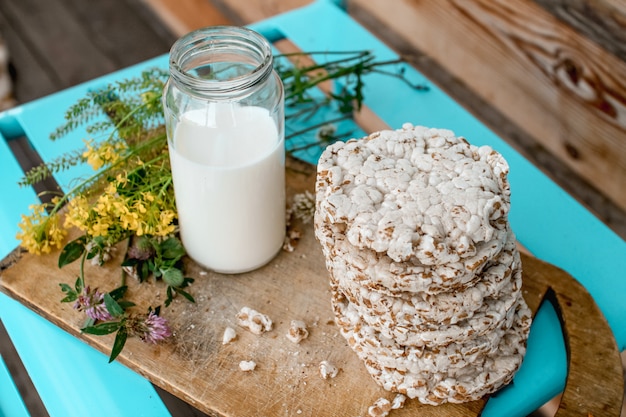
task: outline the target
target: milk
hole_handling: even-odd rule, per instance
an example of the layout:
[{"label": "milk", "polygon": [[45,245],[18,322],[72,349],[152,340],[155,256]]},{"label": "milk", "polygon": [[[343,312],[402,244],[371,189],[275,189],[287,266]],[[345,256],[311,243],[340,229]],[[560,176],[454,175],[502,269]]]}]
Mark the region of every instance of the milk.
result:
[{"label": "milk", "polygon": [[260,107],[241,106],[236,103],[209,103],[206,108],[183,113],[169,142],[170,159],[182,242],[189,256],[201,265],[218,272],[235,273],[253,270],[263,265],[273,258],[283,245],[285,228],[284,141],[268,111]]}]

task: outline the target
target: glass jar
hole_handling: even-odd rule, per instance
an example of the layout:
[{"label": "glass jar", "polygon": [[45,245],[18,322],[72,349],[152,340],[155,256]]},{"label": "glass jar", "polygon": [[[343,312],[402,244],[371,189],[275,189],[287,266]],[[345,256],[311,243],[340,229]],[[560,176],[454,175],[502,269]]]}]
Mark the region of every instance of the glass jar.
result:
[{"label": "glass jar", "polygon": [[177,40],[170,51],[170,77],[164,88],[163,101],[168,143],[181,239],[190,257],[202,266],[221,273],[238,273],[253,270],[269,262],[282,248],[285,235],[285,177],[284,120],[284,93],[281,79],[273,69],[273,59],[270,45],[266,39],[254,31],[243,27],[217,26],[194,31]]}]

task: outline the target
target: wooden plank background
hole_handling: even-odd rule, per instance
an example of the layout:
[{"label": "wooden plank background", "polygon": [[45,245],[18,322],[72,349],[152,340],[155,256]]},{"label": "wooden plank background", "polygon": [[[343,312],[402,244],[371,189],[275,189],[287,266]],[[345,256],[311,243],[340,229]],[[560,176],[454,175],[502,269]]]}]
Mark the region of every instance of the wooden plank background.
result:
[{"label": "wooden plank background", "polygon": [[94,1],[70,0],[1,0],[0,5],[0,30],[7,42],[16,76],[14,87],[15,95],[19,102],[26,102],[124,67],[140,62],[168,51],[176,36],[156,18],[152,11],[137,0]]},{"label": "wooden plank background", "polygon": [[625,238],[626,178],[626,66],[623,53],[626,22],[626,3],[612,0],[539,2],[531,0],[471,0],[435,2],[408,0],[397,0],[391,9],[385,0],[350,0],[349,11],[373,32],[413,62],[418,68],[520,151],[612,228]]}]

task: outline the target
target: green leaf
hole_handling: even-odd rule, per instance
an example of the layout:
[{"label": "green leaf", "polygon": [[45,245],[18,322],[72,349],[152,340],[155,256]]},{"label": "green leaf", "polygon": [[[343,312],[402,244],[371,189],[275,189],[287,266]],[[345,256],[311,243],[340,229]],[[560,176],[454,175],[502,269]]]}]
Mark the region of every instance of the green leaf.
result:
[{"label": "green leaf", "polygon": [[122,327],[123,322],[104,322],[92,326],[88,326],[81,329],[83,333],[97,335],[105,335],[110,334],[116,331]]},{"label": "green leaf", "polygon": [[64,303],[68,302],[72,302],[77,300],[77,296],[74,292],[74,294],[67,295],[67,296],[63,298],[60,302]]},{"label": "green leaf", "polygon": [[167,239],[160,244],[160,248],[161,252],[163,258],[174,260],[178,260],[184,256],[186,252],[181,242],[176,238],[172,237]]},{"label": "green leaf", "polygon": [[70,285],[62,283],[58,284],[61,288],[61,290],[67,295],[60,301],[63,302],[69,302],[76,301],[78,298],[78,294]]},{"label": "green leaf", "polygon": [[184,277],[182,271],[176,268],[171,268],[163,271],[162,276],[165,283],[173,287],[177,287],[181,286],[184,282]]},{"label": "green leaf", "polygon": [[107,309],[110,314],[114,317],[120,317],[124,314],[124,310],[118,303],[110,294],[111,293],[106,293],[104,296],[104,302]]},{"label": "green leaf", "polygon": [[121,327],[117,333],[112,349],[109,360],[109,364],[110,363],[115,360],[122,351],[128,337],[128,333],[126,327]]},{"label": "green leaf", "polygon": [[123,285],[109,292],[109,294],[114,300],[118,301],[123,298],[129,286]]},{"label": "green leaf", "polygon": [[71,263],[81,257],[85,249],[85,237],[81,237],[77,239],[68,243],[62,250],[58,260],[58,267],[61,268],[66,265]]},{"label": "green leaf", "polygon": [[87,254],[87,259],[90,260],[100,255],[100,260],[99,264],[102,265],[104,257],[102,256],[105,251],[106,245],[102,237],[99,236],[92,239],[93,245]]},{"label": "green leaf", "polygon": [[168,307],[171,303],[173,300],[173,291],[171,286],[168,286],[166,291],[167,295],[166,301],[165,302],[165,306]]},{"label": "green leaf", "polygon": [[184,297],[189,301],[193,303],[195,303],[195,300],[192,295],[185,291],[179,288],[174,288],[175,291],[180,294]]},{"label": "green leaf", "polygon": [[132,302],[128,301],[118,301],[118,304],[125,310],[131,307],[137,306],[136,305],[136,304]]},{"label": "green leaf", "polygon": [[89,327],[94,325],[96,321],[97,320],[91,317],[87,317],[83,326],[83,328]]},{"label": "green leaf", "polygon": [[148,262],[142,262],[137,272],[138,272],[140,282],[144,282],[148,277],[150,275],[150,271],[149,267]]},{"label": "green leaf", "polygon": [[78,277],[77,278],[75,284],[75,289],[77,293],[81,293],[83,290],[83,281],[80,276]]},{"label": "green leaf", "polygon": [[121,264],[121,266],[129,266],[131,267],[137,265],[141,262],[140,260],[132,258],[126,258]]}]

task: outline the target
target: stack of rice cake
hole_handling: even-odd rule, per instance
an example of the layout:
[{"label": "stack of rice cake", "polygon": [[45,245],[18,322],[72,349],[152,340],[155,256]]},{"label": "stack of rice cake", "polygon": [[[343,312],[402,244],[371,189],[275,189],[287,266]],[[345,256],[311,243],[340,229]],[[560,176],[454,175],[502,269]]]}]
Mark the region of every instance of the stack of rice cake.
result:
[{"label": "stack of rice cake", "polygon": [[532,317],[521,294],[521,261],[508,220],[510,189],[507,177],[509,167],[501,155],[487,146],[475,147],[449,130],[433,129],[406,124],[399,130],[377,132],[365,138],[332,144],[325,150],[317,165],[315,233],[322,246],[330,276],[333,308],[339,329],[377,383],[388,390],[405,394],[427,404],[471,401],[493,392],[511,381],[523,358]]}]

